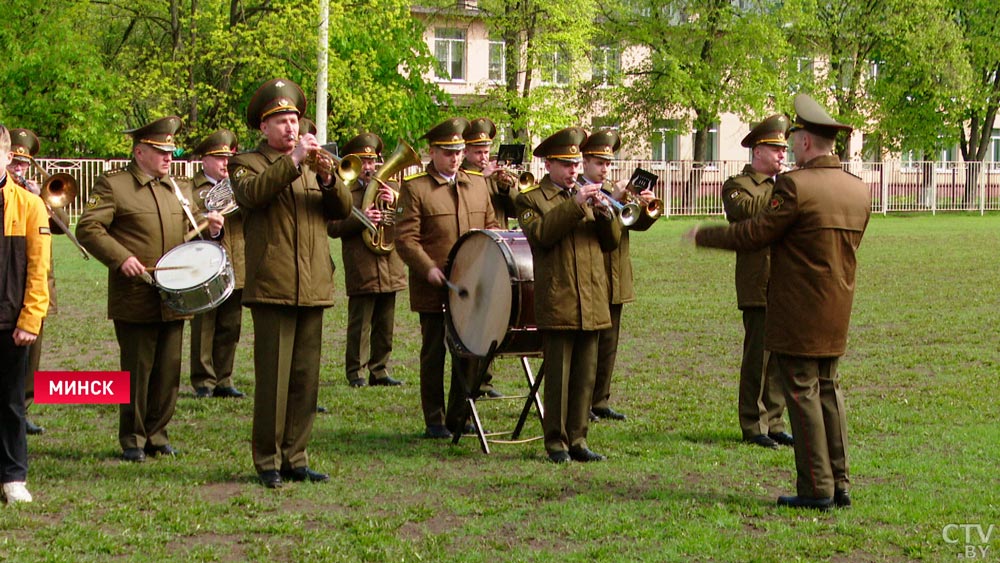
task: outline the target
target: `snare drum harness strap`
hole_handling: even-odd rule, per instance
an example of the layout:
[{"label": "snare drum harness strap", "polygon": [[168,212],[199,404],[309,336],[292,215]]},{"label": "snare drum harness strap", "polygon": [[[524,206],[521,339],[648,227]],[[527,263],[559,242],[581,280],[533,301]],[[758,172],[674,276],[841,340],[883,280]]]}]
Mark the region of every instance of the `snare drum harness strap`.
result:
[{"label": "snare drum harness strap", "polygon": [[[182,193],[179,187],[174,180],[172,176],[167,176],[173,188],[174,193],[181,205],[193,229],[198,229],[198,224],[194,217],[190,207],[190,203]],[[201,231],[197,235],[204,240]]]}]

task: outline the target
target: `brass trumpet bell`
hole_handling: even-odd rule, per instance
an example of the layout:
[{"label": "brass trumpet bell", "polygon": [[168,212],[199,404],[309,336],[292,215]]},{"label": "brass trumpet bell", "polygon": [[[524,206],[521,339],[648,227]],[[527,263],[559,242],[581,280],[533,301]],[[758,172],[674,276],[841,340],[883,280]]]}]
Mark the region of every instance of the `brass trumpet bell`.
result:
[{"label": "brass trumpet bell", "polygon": [[384,217],[374,228],[368,228],[362,233],[363,243],[374,253],[380,255],[386,255],[394,251],[395,235],[394,223],[396,210],[395,206],[398,199],[398,192],[393,202],[387,202],[377,197],[379,187],[387,182],[395,175],[408,167],[420,165],[421,161],[417,152],[405,141],[400,140],[395,149],[379,168],[368,183],[362,201],[362,209],[367,209],[374,204]]},{"label": "brass trumpet bell", "polygon": [[45,202],[52,208],[61,208],[68,205],[74,201],[78,192],[78,184],[75,178],[69,174],[65,173],[58,173],[50,175],[46,178],[42,186],[40,195]]},{"label": "brass trumpet bell", "polygon": [[521,173],[518,177],[517,185],[519,190],[523,191],[535,185],[536,181],[534,175],[530,171],[526,171]]}]

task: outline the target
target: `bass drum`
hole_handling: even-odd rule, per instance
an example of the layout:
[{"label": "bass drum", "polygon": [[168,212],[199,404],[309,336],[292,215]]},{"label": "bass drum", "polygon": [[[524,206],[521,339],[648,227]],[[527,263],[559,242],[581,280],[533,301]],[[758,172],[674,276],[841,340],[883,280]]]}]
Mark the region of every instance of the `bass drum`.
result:
[{"label": "bass drum", "polygon": [[521,231],[472,230],[461,236],[450,252],[445,274],[450,282],[469,292],[464,298],[449,290],[445,311],[446,324],[452,346],[459,355],[486,357],[493,342],[498,343],[494,355],[510,355],[531,356],[540,355],[542,350],[541,336],[535,325],[533,263],[529,245]]},{"label": "bass drum", "polygon": [[154,274],[154,280],[166,305],[178,312],[186,314],[196,314],[210,310],[220,305],[234,291],[235,281],[232,265],[224,249],[214,242],[198,240],[181,244],[170,250],[158,260]]}]

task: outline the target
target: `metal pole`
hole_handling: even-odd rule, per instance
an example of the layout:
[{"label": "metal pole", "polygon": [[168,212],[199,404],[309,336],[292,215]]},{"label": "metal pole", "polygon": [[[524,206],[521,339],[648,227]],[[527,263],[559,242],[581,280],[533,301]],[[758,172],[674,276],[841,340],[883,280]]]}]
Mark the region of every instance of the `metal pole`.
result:
[{"label": "metal pole", "polygon": [[327,94],[328,72],[328,52],[329,0],[319,0],[319,20],[317,54],[316,103],[315,121],[317,129],[316,137],[320,144],[325,144],[327,136]]}]

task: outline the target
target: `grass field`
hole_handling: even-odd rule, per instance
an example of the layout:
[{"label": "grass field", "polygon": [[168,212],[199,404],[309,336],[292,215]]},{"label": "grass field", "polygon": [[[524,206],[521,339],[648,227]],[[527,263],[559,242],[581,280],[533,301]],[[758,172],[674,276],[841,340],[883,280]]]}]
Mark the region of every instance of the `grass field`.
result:
[{"label": "grass field", "polygon": [[[251,400],[194,399],[185,368],[177,410],[168,431],[182,456],[135,465],[118,462],[117,407],[35,405],[29,413],[48,433],[29,439],[31,505],[0,507],[0,561],[472,561],[836,561],[964,561],[973,549],[981,560],[1000,560],[1000,407],[1000,325],[1000,216],[874,217],[860,250],[858,284],[848,352],[840,364],[849,417],[853,510],[822,513],[777,509],[775,497],[795,491],[792,449],[772,451],[742,444],[736,418],[737,378],[742,332],[733,286],[734,255],[682,246],[678,239],[695,221],[669,219],[632,239],[639,300],[626,306],[613,407],[630,415],[625,423],[601,422],[590,426],[590,447],[609,456],[607,463],[558,466],[546,462],[542,444],[494,445],[492,455],[484,456],[473,438],[456,445],[421,439],[417,362],[420,329],[403,293],[399,301],[393,375],[406,381],[402,388],[348,388],[341,370],[346,297],[326,314],[320,401],[331,413],[318,415],[310,446],[310,465],[333,476],[328,484],[294,484],[268,491],[257,483],[250,459]],[[110,321],[105,319],[106,270],[100,263],[83,261],[63,236],[56,241],[59,314],[48,320],[43,370],[117,370],[118,353]],[[244,391],[253,390],[250,314],[246,314],[235,383]],[[494,430],[512,428],[521,403],[494,402],[482,407],[485,426]],[[498,387],[509,394],[525,386],[514,359],[498,361]],[[533,417],[526,434],[539,435],[538,417]]]}]

